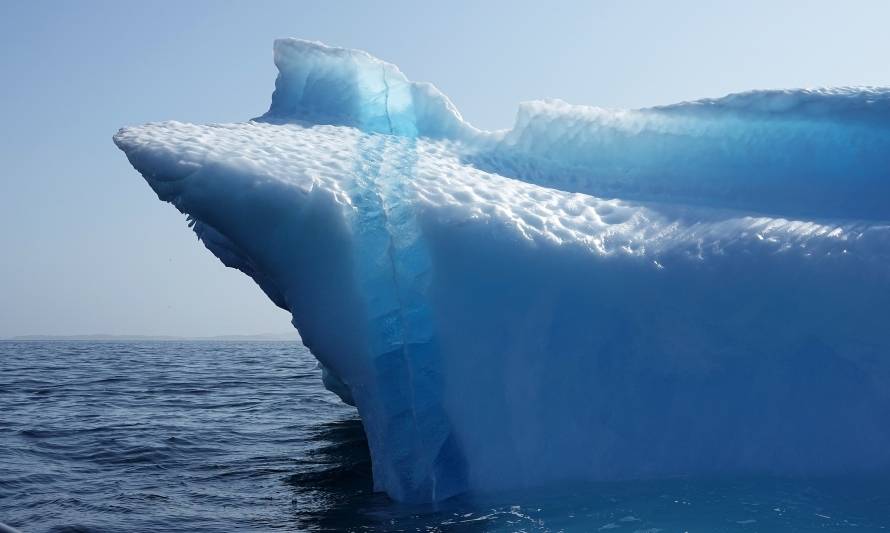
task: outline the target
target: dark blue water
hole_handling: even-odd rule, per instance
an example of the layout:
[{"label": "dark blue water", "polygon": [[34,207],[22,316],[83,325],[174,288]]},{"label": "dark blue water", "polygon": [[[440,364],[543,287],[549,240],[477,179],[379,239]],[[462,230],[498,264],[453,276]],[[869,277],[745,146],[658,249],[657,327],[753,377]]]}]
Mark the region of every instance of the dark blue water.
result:
[{"label": "dark blue water", "polygon": [[435,505],[403,507],[371,491],[369,455],[356,413],[322,388],[314,360],[302,346],[284,342],[0,342],[0,520],[28,532],[57,531],[148,532],[257,531],[518,531],[695,532],[881,531],[890,529],[890,479],[779,480],[745,479],[710,481],[675,480],[566,486],[517,493],[459,498]]}]

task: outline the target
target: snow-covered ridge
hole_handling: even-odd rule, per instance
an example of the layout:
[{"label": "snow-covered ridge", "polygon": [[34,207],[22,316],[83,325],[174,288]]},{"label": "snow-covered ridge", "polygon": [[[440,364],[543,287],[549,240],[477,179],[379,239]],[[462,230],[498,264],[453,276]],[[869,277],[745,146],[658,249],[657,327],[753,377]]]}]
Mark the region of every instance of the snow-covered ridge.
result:
[{"label": "snow-covered ridge", "polygon": [[160,198],[187,214],[199,238],[222,262],[251,276],[275,304],[290,311],[303,340],[324,367],[325,385],[359,409],[372,452],[375,486],[399,500],[431,501],[466,491],[512,488],[570,479],[594,480],[735,472],[815,475],[890,469],[890,336],[885,325],[890,321],[890,122],[886,89],[766,91],[636,111],[613,111],[549,101],[522,104],[513,130],[485,133],[465,123],[448,99],[429,84],[410,83],[396,67],[361,52],[294,40],[278,40],[275,57],[280,70],[271,108],[261,119],[238,124],[155,123],[122,129],[113,139]]}]

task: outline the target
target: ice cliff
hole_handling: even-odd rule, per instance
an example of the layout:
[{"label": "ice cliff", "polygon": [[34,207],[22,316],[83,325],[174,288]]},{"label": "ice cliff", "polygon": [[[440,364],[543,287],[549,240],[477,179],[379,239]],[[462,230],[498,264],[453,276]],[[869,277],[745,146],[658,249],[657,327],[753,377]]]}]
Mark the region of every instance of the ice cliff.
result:
[{"label": "ice cliff", "polygon": [[324,369],[325,385],[358,408],[369,440],[376,488],[404,501],[438,500],[465,491],[513,488],[561,481],[732,474],[823,475],[890,471],[890,90],[874,88],[761,91],[649,109],[614,111],[550,101],[522,103],[513,129],[491,133],[473,128],[433,85],[410,82],[396,67],[362,52],[291,39],[274,43],[278,76],[269,112],[246,123],[201,125],[165,122],[121,129],[113,139],[160,198],[186,214],[199,239],[226,265],[250,275],[274,303],[292,313],[294,325]]}]

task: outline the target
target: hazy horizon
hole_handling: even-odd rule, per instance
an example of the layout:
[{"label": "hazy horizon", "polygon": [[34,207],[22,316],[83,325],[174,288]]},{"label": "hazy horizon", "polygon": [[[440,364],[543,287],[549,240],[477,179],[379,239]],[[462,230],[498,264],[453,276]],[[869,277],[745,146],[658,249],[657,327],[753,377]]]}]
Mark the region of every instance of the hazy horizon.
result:
[{"label": "hazy horizon", "polygon": [[756,1],[738,5],[645,2],[465,3],[454,5],[268,2],[260,4],[214,1],[140,3],[39,1],[6,4],[0,26],[4,52],[0,62],[8,81],[0,85],[4,126],[0,153],[6,169],[0,185],[0,246],[4,251],[0,275],[0,336],[110,334],[199,337],[284,331],[291,327],[289,314],[275,307],[245,275],[224,267],[197,240],[175,208],[161,203],[110,140],[120,126],[170,119],[200,123],[248,120],[267,110],[276,74],[271,49],[275,37],[296,37],[365,50],[400,67],[410,79],[432,82],[452,99],[467,120],[484,129],[511,127],[519,101],[552,97],[575,103],[621,108],[642,107],[754,89],[849,85],[890,85],[885,53],[890,48],[889,3],[869,0],[850,5],[824,1],[806,3]]},{"label": "hazy horizon", "polygon": [[301,341],[299,335],[293,327],[290,331],[258,333],[254,334],[233,334],[209,336],[180,336],[158,335],[122,334],[88,333],[82,334],[57,335],[35,334],[6,337],[0,337],[1,341],[58,340],[62,341],[69,340],[167,340],[175,341],[180,340],[276,340]]}]

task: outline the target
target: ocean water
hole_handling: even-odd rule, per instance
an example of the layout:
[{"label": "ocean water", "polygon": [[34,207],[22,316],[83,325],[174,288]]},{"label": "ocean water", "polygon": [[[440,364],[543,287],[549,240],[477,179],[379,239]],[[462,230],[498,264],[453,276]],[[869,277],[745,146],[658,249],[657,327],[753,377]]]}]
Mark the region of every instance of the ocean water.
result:
[{"label": "ocean water", "polygon": [[573,485],[503,494],[465,496],[434,505],[402,506],[371,490],[369,454],[356,412],[323,389],[315,362],[305,348],[293,342],[0,342],[0,520],[25,532],[420,531],[490,531],[731,532],[885,531],[890,528],[890,480],[879,477],[868,479],[772,479],[674,480]]}]

